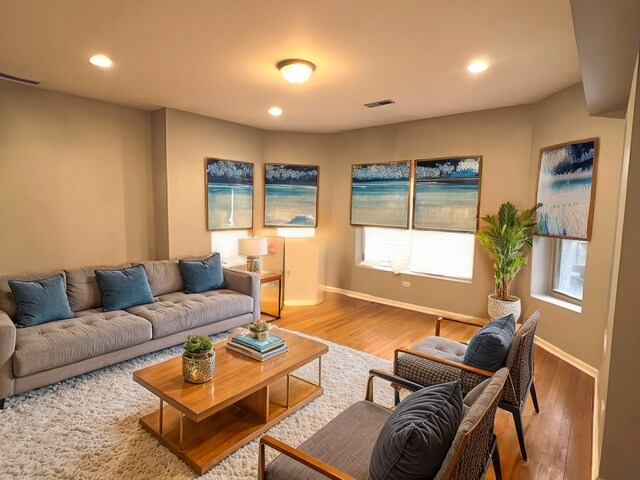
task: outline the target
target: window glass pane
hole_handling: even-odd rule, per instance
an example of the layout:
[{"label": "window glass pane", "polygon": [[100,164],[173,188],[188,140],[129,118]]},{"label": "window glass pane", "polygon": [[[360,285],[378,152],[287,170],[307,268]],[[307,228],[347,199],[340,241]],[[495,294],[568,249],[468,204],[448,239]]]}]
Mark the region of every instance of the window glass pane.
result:
[{"label": "window glass pane", "polygon": [[563,294],[578,300],[582,300],[583,296],[584,274],[587,253],[588,243],[574,240],[559,240],[559,244],[557,249],[553,291]]},{"label": "window glass pane", "polygon": [[418,231],[382,228],[374,228],[364,227],[363,232],[364,251],[362,265],[391,269],[396,273],[405,272],[421,273],[466,279],[472,278],[474,245],[474,235],[448,232],[426,231]]}]

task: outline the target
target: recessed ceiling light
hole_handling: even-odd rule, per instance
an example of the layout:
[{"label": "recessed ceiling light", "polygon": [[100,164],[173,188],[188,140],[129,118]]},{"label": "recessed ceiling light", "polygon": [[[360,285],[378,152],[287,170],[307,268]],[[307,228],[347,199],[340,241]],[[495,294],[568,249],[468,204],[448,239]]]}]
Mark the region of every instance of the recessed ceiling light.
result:
[{"label": "recessed ceiling light", "polygon": [[316,67],[313,63],[305,60],[293,59],[283,60],[276,65],[285,79],[289,82],[294,84],[303,83],[309,79]]},{"label": "recessed ceiling light", "polygon": [[276,106],[272,107],[268,110],[268,112],[269,114],[275,117],[280,116],[283,112],[281,108]]},{"label": "recessed ceiling light", "polygon": [[489,66],[486,62],[482,61],[476,61],[474,62],[473,62],[467,66],[467,70],[472,73],[478,73],[483,72],[487,70]]},{"label": "recessed ceiling light", "polygon": [[90,57],[90,63],[96,66],[103,68],[108,68],[112,66],[112,62],[110,58],[103,54],[97,54]]}]

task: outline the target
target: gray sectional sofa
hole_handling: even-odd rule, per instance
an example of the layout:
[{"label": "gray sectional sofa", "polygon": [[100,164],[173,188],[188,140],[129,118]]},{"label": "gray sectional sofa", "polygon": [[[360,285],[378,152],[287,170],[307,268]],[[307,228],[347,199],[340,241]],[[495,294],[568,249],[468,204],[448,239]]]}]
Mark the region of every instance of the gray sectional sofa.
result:
[{"label": "gray sectional sofa", "polygon": [[[176,260],[142,262],[155,300],[152,304],[135,306],[122,311],[102,312],[101,292],[96,284],[95,269],[112,267],[91,267],[72,270],[6,277],[0,277],[0,409],[4,404],[5,398],[96,369],[182,343],[188,334],[214,334],[253,322],[260,316],[260,278],[258,274],[232,269],[223,269],[226,288],[195,294],[185,294],[182,277]],[[15,328],[16,308],[8,283],[11,279],[36,281],[59,273],[64,274],[69,302],[75,318],[54,321],[26,328]]]}]

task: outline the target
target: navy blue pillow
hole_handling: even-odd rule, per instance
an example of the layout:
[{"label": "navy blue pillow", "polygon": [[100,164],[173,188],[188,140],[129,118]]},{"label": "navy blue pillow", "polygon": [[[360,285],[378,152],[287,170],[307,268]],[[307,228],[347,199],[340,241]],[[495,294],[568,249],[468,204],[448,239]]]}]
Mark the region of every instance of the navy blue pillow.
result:
[{"label": "navy blue pillow", "polygon": [[510,313],[509,315],[497,319],[485,325],[473,336],[468,345],[463,362],[464,364],[489,371],[496,371],[504,366],[507,355],[515,334],[515,317]]},{"label": "navy blue pillow", "polygon": [[46,279],[31,281],[8,280],[8,283],[16,303],[17,316],[16,327],[22,328],[62,319],[73,318],[74,314],[71,310],[66,293],[65,283],[63,275],[59,274]]},{"label": "navy blue pillow", "polygon": [[371,480],[418,480],[432,479],[436,475],[452,444],[463,416],[463,400],[460,382],[456,381],[426,387],[412,394],[401,402],[389,417],[380,432],[373,450],[370,463],[369,474]]},{"label": "navy blue pillow", "polygon": [[120,269],[110,270],[104,270],[98,269],[95,271],[97,283],[102,295],[102,299],[103,311],[111,311],[122,310],[133,306],[153,303],[154,301],[143,265]]},{"label": "navy blue pillow", "polygon": [[178,264],[184,281],[184,290],[187,294],[203,292],[222,288],[226,288],[223,273],[221,259],[219,253],[215,253],[202,261],[195,261],[179,260]]}]

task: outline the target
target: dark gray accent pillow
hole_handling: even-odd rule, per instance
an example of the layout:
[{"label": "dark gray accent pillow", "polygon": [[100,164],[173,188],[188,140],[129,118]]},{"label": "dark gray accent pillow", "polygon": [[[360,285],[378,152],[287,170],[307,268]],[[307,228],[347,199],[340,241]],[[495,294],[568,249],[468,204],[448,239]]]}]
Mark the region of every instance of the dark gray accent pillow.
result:
[{"label": "dark gray accent pillow", "polygon": [[64,276],[60,274],[52,277],[40,280],[28,281],[9,280],[8,283],[16,303],[17,316],[16,327],[20,328],[33,326],[56,320],[71,318],[75,317],[70,308],[66,292]]},{"label": "dark gray accent pillow", "polygon": [[427,387],[412,394],[400,403],[388,419],[380,432],[372,453],[369,472],[371,480],[427,480],[435,477],[454,439],[463,416],[463,400],[460,382],[456,381]]},{"label": "dark gray accent pillow", "polygon": [[179,260],[178,265],[184,281],[184,291],[188,294],[198,293],[223,288],[227,288],[224,279],[221,259],[219,253],[215,253],[205,259],[200,261]]},{"label": "dark gray accent pillow", "polygon": [[463,362],[464,364],[478,368],[495,372],[504,366],[506,358],[515,334],[515,319],[513,315],[509,314],[486,324],[473,336],[468,345]]}]

